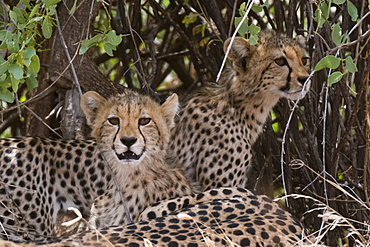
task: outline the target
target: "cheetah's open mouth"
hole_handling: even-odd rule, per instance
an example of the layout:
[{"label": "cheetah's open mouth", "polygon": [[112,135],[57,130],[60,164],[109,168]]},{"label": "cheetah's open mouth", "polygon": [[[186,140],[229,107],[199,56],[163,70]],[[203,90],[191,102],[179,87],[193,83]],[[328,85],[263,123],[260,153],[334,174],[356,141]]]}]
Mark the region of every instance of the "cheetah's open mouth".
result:
[{"label": "cheetah's open mouth", "polygon": [[126,151],[126,152],[119,154],[116,153],[117,157],[121,160],[137,160],[142,156],[140,155],[142,154],[138,155],[131,151]]}]

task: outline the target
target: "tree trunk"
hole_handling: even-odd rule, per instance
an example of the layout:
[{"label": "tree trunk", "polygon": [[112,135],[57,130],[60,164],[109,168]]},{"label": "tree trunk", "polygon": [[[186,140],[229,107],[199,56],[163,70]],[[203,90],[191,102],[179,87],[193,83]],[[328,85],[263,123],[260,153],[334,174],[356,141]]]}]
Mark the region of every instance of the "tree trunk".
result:
[{"label": "tree trunk", "polygon": [[[100,7],[100,3],[96,1],[78,1],[76,10],[71,16],[69,12],[72,8],[74,0],[67,0],[60,3],[57,8],[56,21],[57,26],[54,27],[53,33],[53,37],[44,43],[43,48],[45,51],[40,53],[40,59],[43,69],[38,77],[39,85],[33,96],[41,92],[46,88],[53,84],[50,94],[46,97],[33,103],[29,107],[32,111],[27,111],[25,125],[26,126],[24,135],[41,136],[49,136],[54,135],[50,129],[60,121],[54,116],[47,120],[44,119],[58,103],[55,99],[58,97],[65,98],[66,103],[64,105],[61,118],[63,119],[63,123],[70,123],[79,118],[75,113],[79,112],[78,108],[73,114],[69,110],[68,102],[79,102],[79,98],[83,92],[93,90],[105,97],[124,91],[124,87],[120,84],[111,82],[99,71],[98,67],[91,58],[88,52],[83,55],[78,55],[78,51],[82,40],[89,39],[92,28],[92,24],[97,14]],[[86,137],[84,129],[80,129],[78,134],[67,124],[62,127],[65,137],[72,138],[81,138]],[[66,94],[66,90],[73,89],[77,90],[78,94],[70,93]],[[79,106],[78,104],[74,104],[72,109]]]}]

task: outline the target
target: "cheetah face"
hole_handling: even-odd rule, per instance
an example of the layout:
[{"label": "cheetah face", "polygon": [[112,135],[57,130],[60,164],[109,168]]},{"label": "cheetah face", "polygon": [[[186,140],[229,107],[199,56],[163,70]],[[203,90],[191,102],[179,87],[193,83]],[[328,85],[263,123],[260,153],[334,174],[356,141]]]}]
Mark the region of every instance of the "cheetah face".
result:
[{"label": "cheetah face", "polygon": [[101,151],[109,163],[124,165],[137,166],[144,160],[155,159],[155,156],[164,153],[167,144],[169,140],[170,130],[173,125],[173,119],[178,107],[177,95],[173,95],[164,103],[161,105],[149,97],[130,90],[126,93],[110,98],[107,100],[94,92],[88,92],[81,97],[81,106],[87,118],[89,124],[93,129],[92,134],[96,139]]},{"label": "cheetah face", "polygon": [[[260,34],[259,41],[256,45],[250,45],[249,41],[240,37],[236,37],[230,47],[228,57],[232,64],[233,68],[236,72],[238,79],[243,83],[242,87],[249,93],[254,94],[259,92],[268,94],[263,97],[277,98],[284,97],[288,99],[295,100],[301,98],[306,94],[310,87],[309,74],[308,75],[309,65],[309,58],[304,48],[304,40],[302,36],[298,36],[295,40],[282,35],[267,31]],[[224,45],[225,54],[232,39],[228,39]]]},{"label": "cheetah face", "polygon": [[[136,109],[132,112],[122,112],[122,110],[114,111],[107,118],[105,125],[105,130],[112,134],[106,137],[102,137],[108,142],[112,139],[112,150],[118,160],[122,161],[122,163],[134,164],[139,163],[146,154],[146,143],[151,144],[157,139],[159,134],[157,129],[152,127],[153,123],[150,114],[146,113],[145,110]],[[150,138],[143,135],[150,133]]]},{"label": "cheetah face", "polygon": [[302,48],[298,46],[284,46],[277,50],[270,56],[271,62],[269,63],[261,77],[261,85],[265,90],[269,90],[278,96],[293,100],[296,100],[303,97],[308,91],[310,87],[310,83],[308,71],[309,65],[309,59]]}]

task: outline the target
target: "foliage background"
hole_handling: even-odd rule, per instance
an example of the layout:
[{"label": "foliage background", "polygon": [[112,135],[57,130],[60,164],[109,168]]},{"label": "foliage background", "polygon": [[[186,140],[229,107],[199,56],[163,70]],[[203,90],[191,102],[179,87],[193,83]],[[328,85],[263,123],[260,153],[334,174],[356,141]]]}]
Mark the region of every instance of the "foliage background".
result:
[{"label": "foliage background", "polygon": [[[249,1],[229,0],[146,0],[106,1],[84,0],[11,1],[1,0],[2,20],[0,70],[1,95],[11,95],[14,101],[3,96],[0,129],[3,136],[26,135],[49,136],[69,138],[88,138],[88,129],[78,105],[80,93],[93,89],[106,97],[119,92],[126,86],[139,88],[163,99],[172,91],[184,96],[195,88],[216,80],[223,58],[222,43],[233,34],[244,13]],[[306,37],[313,70],[320,59],[325,58],[312,74],[312,87],[310,92],[295,109],[292,102],[281,100],[274,110],[254,148],[254,161],[249,173],[248,187],[272,197],[297,194],[300,198],[286,197],[285,206],[305,224],[317,238],[330,246],[352,245],[366,246],[369,241],[368,226],[370,216],[369,205],[370,142],[369,85],[369,39],[370,19],[369,2],[360,0],[263,1],[256,1],[238,33],[252,40],[260,29],[273,29],[291,36],[302,35]]]}]

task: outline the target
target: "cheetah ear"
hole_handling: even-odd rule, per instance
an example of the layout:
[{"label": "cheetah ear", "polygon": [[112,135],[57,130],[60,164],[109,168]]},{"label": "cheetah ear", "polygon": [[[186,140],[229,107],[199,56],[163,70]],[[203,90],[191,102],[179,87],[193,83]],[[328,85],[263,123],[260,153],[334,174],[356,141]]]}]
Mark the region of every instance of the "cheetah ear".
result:
[{"label": "cheetah ear", "polygon": [[224,51],[226,55],[230,44],[230,50],[228,54],[228,59],[232,62],[232,66],[234,70],[240,73],[245,73],[247,69],[247,58],[251,57],[256,48],[256,46],[252,45],[250,45],[249,41],[244,38],[240,37],[235,37],[235,38],[231,44],[231,38],[227,39],[224,44]]},{"label": "cheetah ear", "polygon": [[99,94],[93,91],[89,91],[82,95],[80,103],[81,108],[85,114],[86,116],[88,125],[92,126],[93,124],[99,109],[105,104],[106,100],[105,98],[104,98]]},{"label": "cheetah ear", "polygon": [[179,107],[178,98],[177,94],[173,93],[170,97],[169,96],[166,100],[162,105],[162,111],[167,123],[170,129],[171,128],[175,126],[175,122],[174,119]]},{"label": "cheetah ear", "polygon": [[299,45],[303,48],[306,48],[306,40],[302,35],[298,35],[295,39]]},{"label": "cheetah ear", "polygon": [[[232,43],[231,44],[230,50],[228,54],[228,59],[231,61],[237,61],[241,59],[244,59],[250,56],[250,54],[254,51],[255,47],[252,45],[250,45],[249,41],[244,38],[240,37],[235,37]],[[229,38],[225,41],[224,46],[224,53],[226,54],[231,41],[231,38]]]}]

